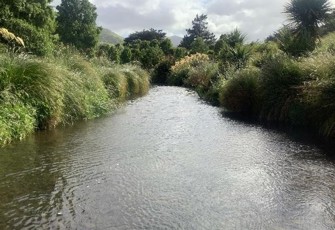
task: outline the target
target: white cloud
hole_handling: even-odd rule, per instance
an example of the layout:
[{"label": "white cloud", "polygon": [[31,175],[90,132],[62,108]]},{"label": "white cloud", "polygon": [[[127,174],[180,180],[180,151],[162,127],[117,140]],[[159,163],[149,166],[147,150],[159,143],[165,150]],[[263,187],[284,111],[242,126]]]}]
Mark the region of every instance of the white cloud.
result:
[{"label": "white cloud", "polygon": [[[249,40],[263,39],[271,34],[286,22],[286,16],[282,13],[284,6],[290,0],[191,0],[95,0],[89,0],[97,6],[98,18],[97,23],[123,36],[126,36],[133,32],[151,28],[157,29],[161,29],[169,35],[174,35],[184,36],[186,29],[191,27],[191,23],[196,14],[207,14],[209,29],[217,35],[229,32],[238,27],[242,32],[246,34]],[[329,0],[334,6],[335,0]]]}]

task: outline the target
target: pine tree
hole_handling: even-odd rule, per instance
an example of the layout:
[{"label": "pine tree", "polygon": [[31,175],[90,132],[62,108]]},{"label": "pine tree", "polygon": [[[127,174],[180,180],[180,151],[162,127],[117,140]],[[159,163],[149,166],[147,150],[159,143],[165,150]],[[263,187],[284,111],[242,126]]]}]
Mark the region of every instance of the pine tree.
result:
[{"label": "pine tree", "polygon": [[195,19],[192,22],[192,28],[186,30],[188,34],[186,34],[181,42],[180,47],[184,47],[188,49],[192,48],[191,47],[191,45],[195,40],[197,38],[202,38],[205,43],[209,46],[210,46],[214,45],[215,41],[215,35],[209,31],[207,27],[208,23],[207,21],[206,23],[207,17],[207,15],[203,14],[201,15],[196,15]]}]

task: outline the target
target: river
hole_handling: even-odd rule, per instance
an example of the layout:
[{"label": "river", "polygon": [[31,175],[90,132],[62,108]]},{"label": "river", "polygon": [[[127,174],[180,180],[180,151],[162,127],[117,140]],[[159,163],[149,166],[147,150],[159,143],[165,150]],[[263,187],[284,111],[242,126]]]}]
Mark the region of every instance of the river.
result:
[{"label": "river", "polygon": [[186,89],[174,87],[153,87],[147,96],[130,102],[114,114],[91,121],[80,122],[72,126],[35,134],[20,142],[14,143],[0,150],[0,229],[305,229],[335,229],[335,162],[328,155],[333,150],[326,150],[311,140],[282,131],[232,119],[223,115],[220,108],[210,106],[199,99],[195,93]]}]

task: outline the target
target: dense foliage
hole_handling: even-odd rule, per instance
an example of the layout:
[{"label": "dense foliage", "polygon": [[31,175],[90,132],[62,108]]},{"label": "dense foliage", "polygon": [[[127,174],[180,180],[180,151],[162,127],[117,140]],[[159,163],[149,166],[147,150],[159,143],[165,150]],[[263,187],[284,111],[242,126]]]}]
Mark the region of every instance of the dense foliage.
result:
[{"label": "dense foliage", "polygon": [[96,21],[97,15],[95,6],[87,0],[62,0],[61,4],[57,8],[58,12],[57,17],[57,24],[58,22],[57,32],[59,35],[61,41],[65,44],[73,45],[78,49],[84,51],[89,51],[97,45],[101,28],[96,26]]},{"label": "dense foliage", "polygon": [[56,26],[55,21],[55,13],[50,4],[51,0],[30,0],[32,1],[18,0],[14,1],[10,0],[4,0],[0,2],[0,25],[24,40],[28,51],[40,55],[45,55],[51,52],[54,48],[54,42],[56,38],[54,36]]},{"label": "dense foliage", "polygon": [[133,33],[128,36],[128,37],[124,39],[125,44],[131,44],[135,43],[139,40],[144,41],[152,41],[154,40],[161,41],[165,38],[166,34],[161,30],[156,30],[152,28],[151,29]]},{"label": "dense foliage", "polygon": [[21,139],[36,129],[48,129],[63,124],[73,123],[77,119],[90,119],[99,116],[108,112],[122,102],[128,99],[143,95],[149,90],[149,74],[141,69],[137,66],[130,65],[120,66],[111,66],[107,63],[95,60],[87,60],[81,55],[73,50],[61,49],[56,57],[40,59],[32,57],[28,58],[4,53],[0,55],[0,145],[6,144],[14,139]]}]

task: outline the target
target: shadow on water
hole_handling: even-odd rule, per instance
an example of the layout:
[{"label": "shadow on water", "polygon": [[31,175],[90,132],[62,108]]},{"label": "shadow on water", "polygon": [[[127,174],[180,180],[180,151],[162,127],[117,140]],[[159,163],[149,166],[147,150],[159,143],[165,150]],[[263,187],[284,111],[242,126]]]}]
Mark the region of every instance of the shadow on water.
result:
[{"label": "shadow on water", "polygon": [[306,145],[314,146],[322,150],[322,152],[327,159],[335,163],[335,141],[321,136],[316,131],[311,128],[298,126],[294,126],[285,124],[281,124],[273,122],[262,122],[252,117],[243,115],[239,113],[230,112],[223,109],[221,112],[222,117],[227,118],[245,125],[259,127],[267,131],[270,131],[287,137],[289,140]]}]

